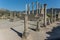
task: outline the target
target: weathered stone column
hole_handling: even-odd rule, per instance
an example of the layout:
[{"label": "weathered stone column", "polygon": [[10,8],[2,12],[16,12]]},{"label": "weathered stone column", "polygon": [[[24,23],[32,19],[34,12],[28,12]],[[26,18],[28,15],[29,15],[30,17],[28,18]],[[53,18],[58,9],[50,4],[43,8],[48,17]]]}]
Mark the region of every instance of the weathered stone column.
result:
[{"label": "weathered stone column", "polygon": [[16,12],[14,12],[14,18],[16,18]]},{"label": "weathered stone column", "polygon": [[17,16],[15,15],[17,15],[15,11],[14,13],[14,21],[18,20],[17,19]]},{"label": "weathered stone column", "polygon": [[56,10],[55,13],[55,19],[54,19],[56,22]]},{"label": "weathered stone column", "polygon": [[12,17],[12,12],[10,12],[10,20]]},{"label": "weathered stone column", "polygon": [[40,3],[38,3],[38,7],[39,13],[40,15]]},{"label": "weathered stone column", "polygon": [[38,18],[37,23],[36,31],[39,31],[40,29],[40,20],[39,22],[40,18],[39,20]]},{"label": "weathered stone column", "polygon": [[34,14],[34,2],[32,2],[32,14]]},{"label": "weathered stone column", "polygon": [[53,23],[53,8],[51,8],[51,23]]},{"label": "weathered stone column", "polygon": [[47,20],[47,24],[50,25],[50,18],[48,16]]},{"label": "weathered stone column", "polygon": [[10,12],[10,20],[12,23],[13,19],[13,12]]},{"label": "weathered stone column", "polygon": [[44,24],[45,28],[47,25],[47,17],[46,6],[48,4],[44,4]]},{"label": "weathered stone column", "polygon": [[24,28],[23,37],[26,38],[27,38],[28,28],[28,17],[29,16],[25,15],[24,22]]},{"label": "weathered stone column", "polygon": [[27,12],[29,16],[30,13],[30,4],[28,4],[27,7],[28,7],[28,11]]},{"label": "weathered stone column", "polygon": [[[28,35],[27,33],[28,33],[28,15],[27,15],[27,9],[26,9],[26,13],[24,18],[24,32],[23,32],[23,36],[22,36],[25,39],[27,38]],[[26,7],[27,8],[27,7]]]},{"label": "weathered stone column", "polygon": [[36,16],[38,16],[38,2],[36,2]]},{"label": "weathered stone column", "polygon": [[42,13],[42,6],[41,4],[40,13],[41,15]]},{"label": "weathered stone column", "polygon": [[57,21],[60,21],[60,13],[59,11]]}]

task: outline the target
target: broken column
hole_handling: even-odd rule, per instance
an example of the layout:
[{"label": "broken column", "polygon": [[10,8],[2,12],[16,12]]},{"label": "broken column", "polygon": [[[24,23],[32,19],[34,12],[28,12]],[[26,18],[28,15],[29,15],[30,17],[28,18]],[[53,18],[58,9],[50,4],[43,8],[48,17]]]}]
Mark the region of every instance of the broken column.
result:
[{"label": "broken column", "polygon": [[44,27],[46,27],[47,23],[47,18],[46,9],[46,5],[48,4],[44,4]]},{"label": "broken column", "polygon": [[24,22],[24,28],[23,37],[26,38],[27,38],[28,28],[28,17],[29,16],[25,15]]},{"label": "broken column", "polygon": [[39,20],[38,18],[37,23],[36,31],[39,31],[40,29],[40,20],[39,22],[40,18]]},{"label": "broken column", "polygon": [[34,2],[32,2],[32,14],[34,14]]}]

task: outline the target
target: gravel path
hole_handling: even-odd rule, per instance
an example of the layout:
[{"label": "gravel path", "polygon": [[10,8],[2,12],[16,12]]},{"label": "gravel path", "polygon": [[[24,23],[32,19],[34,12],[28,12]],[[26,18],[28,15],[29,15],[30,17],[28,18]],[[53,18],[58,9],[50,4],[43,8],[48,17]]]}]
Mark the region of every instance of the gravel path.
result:
[{"label": "gravel path", "polygon": [[[22,38],[21,37],[24,30],[24,21],[22,20],[14,22],[9,22],[9,20],[0,20],[0,40],[22,40]],[[39,33],[38,31],[34,31],[30,29],[28,30],[29,32],[29,37],[28,35],[29,40],[41,40],[50,39],[48,38],[52,39],[50,38],[60,37],[59,33],[60,35],[60,28],[59,30],[60,27],[56,28],[59,24],[56,24],[59,22],[56,22],[52,24],[47,26],[46,28],[40,28],[40,29]],[[36,28],[36,22],[34,21],[29,21],[29,27],[34,28]],[[56,30],[53,32],[52,32],[55,27]],[[49,34],[50,31],[51,34]],[[52,37],[50,37],[51,35]],[[57,33],[56,34],[56,32],[57,32]],[[56,35],[57,34],[59,35]],[[54,36],[52,36],[52,35],[53,35]]]}]

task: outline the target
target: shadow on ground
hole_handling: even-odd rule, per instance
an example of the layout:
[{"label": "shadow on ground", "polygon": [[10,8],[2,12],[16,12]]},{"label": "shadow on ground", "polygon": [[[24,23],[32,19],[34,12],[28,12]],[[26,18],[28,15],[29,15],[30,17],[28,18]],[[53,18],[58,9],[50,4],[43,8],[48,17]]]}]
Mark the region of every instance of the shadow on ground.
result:
[{"label": "shadow on ground", "polygon": [[30,27],[28,28],[34,31],[36,31],[36,29],[34,28],[30,28]]},{"label": "shadow on ground", "polygon": [[58,27],[54,27],[51,32],[47,32],[45,33],[49,35],[49,37],[46,37],[48,38],[44,40],[60,40],[60,26],[56,26]]},{"label": "shadow on ground", "polygon": [[22,38],[22,33],[19,32],[12,28],[9,29],[13,30],[16,34],[17,33],[18,36]]}]

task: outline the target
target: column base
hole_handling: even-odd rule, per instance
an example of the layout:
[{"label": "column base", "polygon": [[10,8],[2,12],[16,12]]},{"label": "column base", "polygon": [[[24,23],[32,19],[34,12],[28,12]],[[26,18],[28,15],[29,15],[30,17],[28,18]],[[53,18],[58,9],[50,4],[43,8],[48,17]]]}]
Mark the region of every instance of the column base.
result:
[{"label": "column base", "polygon": [[23,36],[21,37],[26,39],[28,37],[29,33],[27,32],[25,32],[21,35]]}]

